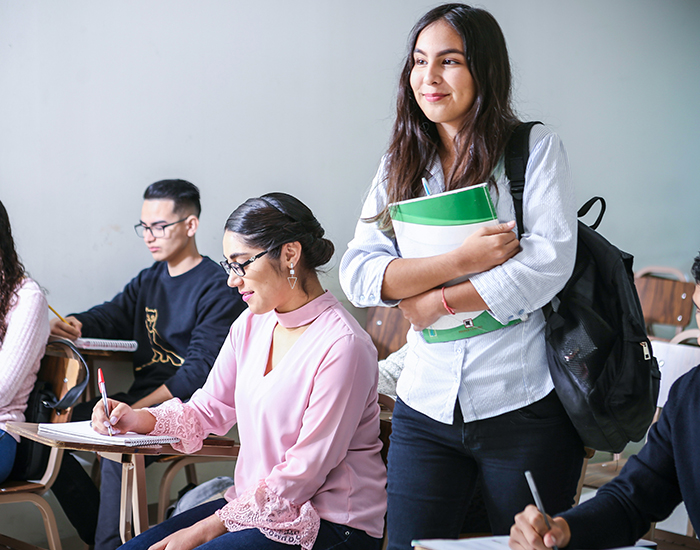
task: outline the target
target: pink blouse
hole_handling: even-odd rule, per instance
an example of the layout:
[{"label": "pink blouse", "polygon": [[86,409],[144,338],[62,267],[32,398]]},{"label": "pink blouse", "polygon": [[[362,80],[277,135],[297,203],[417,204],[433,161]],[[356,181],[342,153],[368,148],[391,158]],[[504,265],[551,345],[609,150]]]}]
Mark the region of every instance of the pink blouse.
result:
[{"label": "pink blouse", "polygon": [[[175,398],[151,410],[158,421],[152,434],[176,435],[182,440],[177,448],[190,453],[200,448],[204,437],[210,433],[224,435],[237,421],[241,445],[235,472],[235,485],[226,494],[228,504],[216,513],[230,532],[255,527],[271,539],[309,549],[314,545],[321,519],[362,530],[377,538],[382,537],[386,500],[385,490],[386,472],[380,456],[377,354],[369,336],[331,294],[327,292],[294,312],[253,315],[247,310],[235,321],[205,385],[185,405]],[[274,329],[277,323],[290,328],[312,323],[273,370],[265,375]]]}]

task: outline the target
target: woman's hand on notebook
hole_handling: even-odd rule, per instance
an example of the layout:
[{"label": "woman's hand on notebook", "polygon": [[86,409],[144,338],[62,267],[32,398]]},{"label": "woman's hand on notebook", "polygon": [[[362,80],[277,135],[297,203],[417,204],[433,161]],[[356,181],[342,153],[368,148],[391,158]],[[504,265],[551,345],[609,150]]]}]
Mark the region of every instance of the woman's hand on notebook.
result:
[{"label": "woman's hand on notebook", "polygon": [[490,226],[482,227],[466,238],[462,245],[447,254],[451,255],[458,264],[458,269],[461,274],[476,273],[481,273],[503,263],[515,255],[520,251],[520,244],[514,232],[515,222],[509,222]]},{"label": "woman's hand on notebook", "polygon": [[114,434],[132,432],[142,434],[148,434],[155,428],[156,420],[154,416],[146,409],[134,409],[124,403],[108,398],[107,403],[110,413],[108,419],[106,414],[104,405],[102,400],[98,401],[93,409],[92,420],[93,429],[102,434],[108,434],[108,425],[112,426],[112,430]]}]

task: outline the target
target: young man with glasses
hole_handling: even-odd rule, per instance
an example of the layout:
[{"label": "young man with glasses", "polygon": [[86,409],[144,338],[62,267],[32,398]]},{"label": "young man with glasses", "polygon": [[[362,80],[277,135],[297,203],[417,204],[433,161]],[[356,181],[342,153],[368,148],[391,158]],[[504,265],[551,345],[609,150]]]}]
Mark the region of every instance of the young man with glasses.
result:
[{"label": "young man with glasses", "polygon": [[[143,239],[155,261],[152,266],[143,270],[114,298],[85,312],[66,316],[67,324],[57,319],[51,321],[51,334],[73,340],[79,337],[136,340],[138,345],[133,362],[134,382],[127,392],[113,394],[109,396],[138,408],[154,405],[175,397],[185,401],[204,383],[232,323],[245,307],[237,290],[227,287],[227,275],[216,262],[198,252],[195,239],[201,209],[199,191],[195,185],[183,180],[162,180],[151,185],[145,190],[140,222],[135,225],[136,234]],[[95,510],[91,512],[85,504],[97,497],[96,489],[76,482],[75,478],[85,472],[71,456],[66,459],[53,489],[72,523],[85,543],[92,544],[95,530]],[[104,525],[103,515],[114,515],[105,509],[105,481],[103,477],[99,538],[110,537],[116,548],[119,544],[118,532]],[[72,418],[77,421],[90,419],[96,400],[75,406]],[[96,548],[104,550],[112,543],[96,540]],[[118,527],[119,499],[117,492],[116,517],[109,518]]]}]

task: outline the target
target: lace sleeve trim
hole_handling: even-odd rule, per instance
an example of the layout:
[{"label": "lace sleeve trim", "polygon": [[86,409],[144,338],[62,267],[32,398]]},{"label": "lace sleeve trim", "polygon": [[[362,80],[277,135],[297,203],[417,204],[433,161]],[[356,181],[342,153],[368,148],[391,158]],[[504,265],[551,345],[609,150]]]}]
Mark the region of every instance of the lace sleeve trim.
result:
[{"label": "lace sleeve trim", "polygon": [[202,442],[205,436],[204,431],[193,409],[182,403],[178,397],[165,402],[158,407],[147,409],[156,419],[156,424],[150,435],[170,435],[180,438],[180,443],[175,443],[171,446],[180,452],[191,453],[197,451],[202,447]]},{"label": "lace sleeve trim", "polygon": [[312,503],[308,501],[301,505],[294,504],[286,499],[277,495],[261,480],[258,485],[248,490],[215,513],[230,532],[252,528],[256,528],[269,539],[289,545],[298,545],[305,550],[311,550],[315,542],[320,526],[320,518]]}]

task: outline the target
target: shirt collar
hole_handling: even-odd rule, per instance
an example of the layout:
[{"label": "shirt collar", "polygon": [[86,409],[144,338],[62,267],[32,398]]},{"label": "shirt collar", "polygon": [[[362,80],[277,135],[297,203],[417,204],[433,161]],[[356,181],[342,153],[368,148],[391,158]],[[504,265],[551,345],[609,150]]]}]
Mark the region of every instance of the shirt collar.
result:
[{"label": "shirt collar", "polygon": [[286,328],[294,328],[306,325],[311,323],[327,309],[331,307],[337,303],[337,299],[330,292],[326,291],[323,294],[299,308],[290,312],[282,313],[275,311],[279,324]]},{"label": "shirt collar", "polygon": [[441,193],[445,191],[445,182],[443,169],[440,160],[439,155],[435,153],[427,169],[428,185],[431,191],[431,194]]}]

